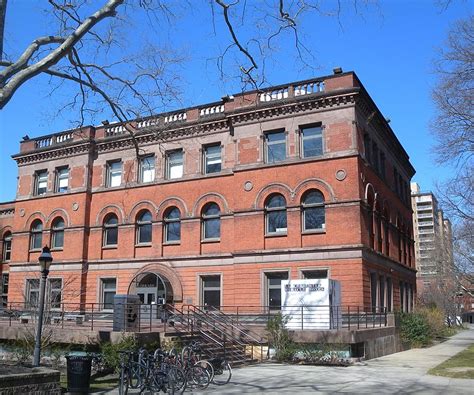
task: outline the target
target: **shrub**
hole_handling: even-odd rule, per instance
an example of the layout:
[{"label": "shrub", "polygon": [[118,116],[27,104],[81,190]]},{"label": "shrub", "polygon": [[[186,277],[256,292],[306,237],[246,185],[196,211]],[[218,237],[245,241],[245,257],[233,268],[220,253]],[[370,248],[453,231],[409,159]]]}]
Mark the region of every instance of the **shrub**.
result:
[{"label": "shrub", "polygon": [[270,344],[275,350],[275,358],[279,361],[292,361],[297,350],[295,343],[290,339],[289,333],[285,326],[288,321],[288,317],[283,317],[280,312],[269,319],[267,324],[267,328]]},{"label": "shrub", "polygon": [[432,332],[425,314],[418,312],[414,312],[410,313],[400,313],[400,332],[401,340],[406,344],[413,347],[425,346],[430,344],[432,339]]},{"label": "shrub", "polygon": [[122,334],[122,337],[120,341],[116,343],[112,343],[108,342],[101,345],[102,356],[107,366],[117,372],[120,370],[120,351],[133,351],[137,349],[137,343],[136,338],[132,335],[128,335]]}]

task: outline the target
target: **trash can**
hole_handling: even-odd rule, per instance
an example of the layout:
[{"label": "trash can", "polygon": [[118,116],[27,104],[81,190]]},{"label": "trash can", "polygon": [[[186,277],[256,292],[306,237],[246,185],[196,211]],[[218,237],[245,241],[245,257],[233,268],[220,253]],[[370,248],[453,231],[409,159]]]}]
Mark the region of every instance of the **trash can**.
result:
[{"label": "trash can", "polygon": [[92,356],[85,352],[71,352],[66,356],[67,362],[67,382],[68,392],[73,393],[77,393],[88,394],[90,385],[91,368]]}]

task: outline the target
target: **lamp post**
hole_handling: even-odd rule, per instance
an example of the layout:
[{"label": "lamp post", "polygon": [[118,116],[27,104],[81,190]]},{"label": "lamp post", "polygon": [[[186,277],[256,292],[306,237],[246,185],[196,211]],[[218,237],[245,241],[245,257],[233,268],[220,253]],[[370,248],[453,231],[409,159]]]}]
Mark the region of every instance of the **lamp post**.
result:
[{"label": "lamp post", "polygon": [[41,340],[43,319],[45,296],[46,280],[49,273],[49,269],[53,259],[48,246],[42,248],[42,252],[38,259],[39,261],[41,272],[40,287],[39,302],[39,306],[35,344],[33,360],[33,366],[38,367],[40,364]]}]

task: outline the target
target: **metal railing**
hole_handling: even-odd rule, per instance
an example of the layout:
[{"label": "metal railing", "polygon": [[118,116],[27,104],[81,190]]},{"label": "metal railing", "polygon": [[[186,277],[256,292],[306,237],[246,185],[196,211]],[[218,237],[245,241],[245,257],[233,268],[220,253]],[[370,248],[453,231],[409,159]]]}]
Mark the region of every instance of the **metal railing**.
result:
[{"label": "metal railing", "polygon": [[[280,308],[260,305],[239,306],[235,305],[224,305],[219,307],[184,305],[180,308],[170,305],[124,304],[124,314],[116,315],[114,324],[114,308],[112,304],[94,303],[48,303],[44,315],[45,324],[55,325],[61,328],[99,330],[121,330],[134,332],[173,331],[177,328],[193,333],[202,329],[218,331],[222,340],[224,333],[228,339],[238,339],[242,344],[259,343],[264,339],[251,328],[264,328],[277,313],[281,313],[288,320],[287,327],[291,329],[338,330],[347,329],[347,330],[383,327],[387,326],[387,311],[386,307],[338,306],[314,306],[310,305],[288,306]],[[0,325],[14,326],[35,322],[37,318],[37,308],[22,302],[10,302],[0,310]]]}]

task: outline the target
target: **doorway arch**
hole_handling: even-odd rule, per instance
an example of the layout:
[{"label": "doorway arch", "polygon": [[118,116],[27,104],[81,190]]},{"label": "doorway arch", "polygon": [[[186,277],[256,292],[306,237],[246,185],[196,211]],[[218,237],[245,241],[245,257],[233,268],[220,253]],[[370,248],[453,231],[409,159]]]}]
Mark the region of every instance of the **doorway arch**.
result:
[{"label": "doorway arch", "polygon": [[163,298],[166,303],[182,302],[183,294],[181,282],[176,272],[171,268],[161,264],[151,264],[143,267],[135,274],[130,283],[128,289],[128,294],[138,295],[144,304],[158,303],[158,298]]}]

